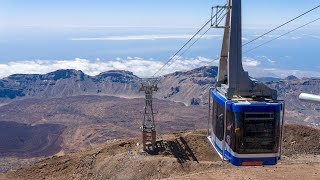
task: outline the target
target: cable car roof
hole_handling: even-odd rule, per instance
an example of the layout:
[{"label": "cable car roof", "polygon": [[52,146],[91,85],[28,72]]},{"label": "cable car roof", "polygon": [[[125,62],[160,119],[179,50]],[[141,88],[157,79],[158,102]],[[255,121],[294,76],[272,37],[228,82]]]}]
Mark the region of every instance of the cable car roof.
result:
[{"label": "cable car roof", "polygon": [[277,101],[274,101],[270,99],[262,99],[244,98],[239,96],[235,97],[232,101],[228,100],[220,93],[218,91],[214,89],[211,93],[213,98],[218,104],[224,108],[226,103],[227,105],[227,109],[228,111],[237,112],[258,112],[262,113],[267,112],[280,112],[282,109],[282,104]]}]

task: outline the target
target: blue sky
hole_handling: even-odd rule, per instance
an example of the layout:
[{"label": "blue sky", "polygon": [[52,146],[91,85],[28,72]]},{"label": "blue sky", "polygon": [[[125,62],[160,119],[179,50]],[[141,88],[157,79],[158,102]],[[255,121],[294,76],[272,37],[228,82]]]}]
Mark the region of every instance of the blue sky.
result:
[{"label": "blue sky", "polygon": [[[138,75],[147,77],[159,68],[178,49],[210,18],[211,5],[222,5],[226,2],[222,0],[92,0],[54,0],[50,1],[38,0],[0,0],[0,78],[16,73],[46,73],[57,69],[70,68],[82,70],[89,74],[94,75],[106,70],[121,69],[132,71]],[[299,76],[320,76],[320,50],[320,21],[317,22],[254,51],[243,55],[243,62],[247,70],[254,75],[284,77],[291,74]],[[243,42],[247,41],[300,14],[320,4],[320,0],[263,0],[243,0]],[[189,52],[178,58],[177,63],[173,64],[165,73],[177,70],[190,69],[198,67],[216,59],[220,51],[222,30],[212,29],[209,34],[199,41]],[[311,13],[245,48],[244,50],[249,49],[298,26],[320,17],[320,8]],[[217,65],[217,61],[211,64]]]},{"label": "blue sky", "polygon": [[[210,14],[210,7],[213,5],[224,4],[225,0],[89,0],[53,0],[49,1],[39,0],[0,0],[0,26],[11,27],[32,26],[55,27],[82,26],[148,26],[171,27],[198,27],[203,21],[207,20]],[[244,25],[257,26],[282,23],[285,20],[314,6],[319,4],[320,0],[306,0],[308,1],[296,0],[243,0],[243,7]]]}]

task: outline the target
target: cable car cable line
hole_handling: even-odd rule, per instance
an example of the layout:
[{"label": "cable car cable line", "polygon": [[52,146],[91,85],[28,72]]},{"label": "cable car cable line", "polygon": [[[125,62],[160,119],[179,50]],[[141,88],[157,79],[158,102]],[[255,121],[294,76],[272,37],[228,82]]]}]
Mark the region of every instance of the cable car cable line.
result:
[{"label": "cable car cable line", "polygon": [[[202,35],[197,38],[197,40],[192,43],[186,50],[182,52],[179,56],[180,58],[183,55],[195,44],[206,34],[207,34],[210,29],[212,29],[212,24]],[[224,16],[225,18],[227,13],[226,11],[224,15],[221,14],[224,12],[224,11],[225,10],[221,11],[221,13],[218,17],[219,20],[217,21],[219,22],[218,25],[224,18]],[[171,64],[170,64],[165,68],[169,68],[172,64],[174,64],[175,61],[179,59],[173,59]],[[164,67],[160,73],[158,73],[160,77],[160,75],[164,72]]]},{"label": "cable car cable line", "polygon": [[[244,52],[242,53],[245,54],[246,54],[250,52],[263,46],[276,40],[289,34],[309,25],[320,20],[320,18],[318,18],[316,19],[311,21],[298,27],[283,34],[270,40],[259,45]],[[207,66],[213,62],[209,62],[209,63],[205,65],[203,66]],[[216,60],[212,60],[215,61],[220,59],[214,59]],[[244,46],[243,44],[242,48]]]},{"label": "cable car cable line", "polygon": [[[205,27],[212,22],[212,18],[213,20],[217,15],[217,14],[213,16],[197,31],[182,47],[166,62],[152,77],[154,78],[167,64],[168,64],[188,45]],[[221,11],[220,9],[219,13]]]},{"label": "cable car cable line", "polygon": [[[183,56],[189,49],[190,51],[190,48],[198,42],[204,35],[208,33],[208,32],[211,28],[210,26],[202,35],[197,38],[197,40],[196,40],[186,49],[179,55],[179,57]],[[165,67],[168,68],[173,64],[174,64],[175,61],[179,59],[180,58],[175,58],[177,59],[173,59],[171,62],[173,63],[170,64],[166,64],[169,66]],[[163,67],[162,71],[160,71],[158,72],[159,76],[164,72],[165,68],[164,69]]]},{"label": "cable car cable line", "polygon": [[303,25],[296,28],[281,35],[266,42],[259,45],[244,52],[243,54],[245,54],[254,50],[273,41],[278,39],[289,34],[302,28],[319,20],[320,20],[320,18],[318,18],[314,20]]},{"label": "cable car cable line", "polygon": [[157,72],[151,77],[154,77],[167,65],[182,51],[196,36],[211,22],[211,18],[195,35],[193,35],[193,37],[188,40],[187,43],[186,43],[170,58]]},{"label": "cable car cable line", "polygon": [[302,14],[288,21],[273,29],[265,33],[250,41],[242,45],[245,46],[255,41],[268,34],[269,34],[274,31],[294,21],[307,14],[319,8],[320,6],[320,5],[319,5],[315,7],[306,12],[305,12]]},{"label": "cable car cable line", "polygon": [[[218,11],[216,15],[212,16],[197,32],[193,36],[193,37],[188,40],[172,57],[151,77],[154,78],[157,74],[161,75],[163,72],[166,66],[169,64],[168,68],[169,67],[174,63],[168,64],[172,61],[178,60],[174,58],[191,42],[191,41],[215,18],[218,14],[219,13],[224,12],[220,10],[221,11]],[[305,12],[286,22],[267,32],[248,42],[242,45],[242,47],[246,46],[263,37],[281,28],[288,24],[317,9],[320,8],[320,5],[317,6]],[[269,41],[249,50],[244,52],[243,54],[251,51],[271,42],[284,36],[302,28],[319,20],[320,18],[317,19],[312,21],[299,27],[292,30],[280,36]],[[206,31],[200,36],[199,36],[197,40],[183,52],[180,56],[184,54],[198,41],[211,29],[211,27]],[[223,20],[227,13],[225,13],[220,20],[221,14],[219,17],[219,23]],[[213,62],[209,62],[209,63],[204,66],[206,66],[212,63]],[[215,59],[218,60],[220,59]]]},{"label": "cable car cable line", "polygon": [[[244,52],[242,53],[245,54],[246,54],[254,50],[259,48],[276,40],[287,35],[300,29],[315,22],[320,20],[320,18],[318,18],[305,24],[296,28],[285,33],[268,41],[261,44]],[[220,60],[218,59],[220,58],[216,59],[206,64],[203,66],[207,66],[212,63],[213,63],[213,61]],[[242,48],[244,46],[243,44]]]}]

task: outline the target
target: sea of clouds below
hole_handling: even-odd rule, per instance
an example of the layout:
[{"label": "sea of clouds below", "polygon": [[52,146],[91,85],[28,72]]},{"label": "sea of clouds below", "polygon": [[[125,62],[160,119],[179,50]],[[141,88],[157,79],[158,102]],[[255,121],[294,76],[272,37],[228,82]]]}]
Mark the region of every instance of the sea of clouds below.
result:
[{"label": "sea of clouds below", "polygon": [[[136,75],[140,77],[150,77],[165,64],[162,61],[153,59],[148,59],[137,57],[127,57],[126,59],[116,58],[115,60],[103,61],[99,59],[92,60],[76,58],[72,60],[38,60],[18,61],[14,61],[0,65],[0,78],[3,78],[13,74],[43,74],[55,71],[61,69],[73,69],[80,70],[89,75],[94,76],[106,71],[113,70],[124,70],[133,72]],[[243,63],[245,70],[249,71],[250,76],[255,77],[273,77],[284,78],[290,75],[293,75],[299,77],[320,77],[320,72],[295,70],[290,70],[271,68],[263,68],[260,61],[252,58],[244,58]],[[204,66],[210,65],[217,66],[219,61],[199,56],[195,58],[188,58],[178,57],[174,59],[174,61],[164,68],[164,70],[158,73],[156,76],[163,75],[177,71],[189,70]]]}]

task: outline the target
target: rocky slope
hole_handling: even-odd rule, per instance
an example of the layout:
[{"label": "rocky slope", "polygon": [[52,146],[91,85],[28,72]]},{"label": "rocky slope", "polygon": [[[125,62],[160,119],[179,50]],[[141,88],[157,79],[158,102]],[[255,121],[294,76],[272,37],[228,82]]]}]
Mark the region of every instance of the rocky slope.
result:
[{"label": "rocky slope", "polygon": [[[261,167],[235,167],[224,162],[223,164],[207,140],[205,131],[197,131],[181,132],[162,136],[161,141],[158,141],[159,150],[157,154],[152,156],[145,153],[141,153],[140,139],[132,139],[114,140],[91,150],[75,153],[60,157],[52,157],[27,167],[4,174],[0,174],[0,179],[162,179],[166,178],[173,179],[211,179],[219,176],[219,179],[292,179],[316,179],[319,177],[320,157],[320,152],[319,145],[320,131],[315,129],[308,128],[301,126],[286,126],[287,131],[284,135],[285,140],[289,142],[284,144],[284,156],[277,166]],[[308,141],[301,141],[301,134],[306,134],[305,137]],[[299,151],[295,150],[299,147]]]},{"label": "rocky slope", "polygon": [[218,67],[213,67],[207,66],[209,67],[203,67],[199,68],[189,71],[181,71],[166,75],[160,78],[159,88],[159,92],[156,93],[156,97],[185,103],[187,105],[203,105],[207,103],[208,97],[209,87],[214,86],[216,78],[218,71]]}]

